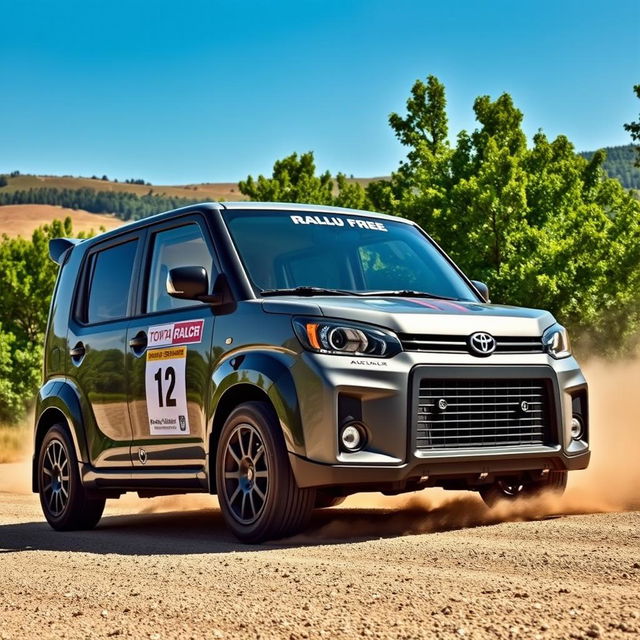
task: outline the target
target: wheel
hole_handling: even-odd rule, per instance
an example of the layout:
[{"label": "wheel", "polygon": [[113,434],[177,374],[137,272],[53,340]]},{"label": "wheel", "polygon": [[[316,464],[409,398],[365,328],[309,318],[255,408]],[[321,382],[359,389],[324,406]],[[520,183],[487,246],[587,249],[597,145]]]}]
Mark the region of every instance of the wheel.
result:
[{"label": "wheel", "polygon": [[89,497],[81,481],[75,450],[67,431],[62,425],[56,424],[47,431],[40,449],[38,460],[38,484],[41,507],[48,523],[56,530],[72,530],[91,529],[100,521],[105,505],[105,499]]},{"label": "wheel", "polygon": [[485,503],[490,507],[502,500],[513,500],[523,497],[532,497],[540,494],[546,491],[550,491],[560,495],[564,493],[567,482],[567,471],[550,471],[543,479],[526,481],[519,478],[505,479],[500,479],[490,485],[480,488],[480,494]]},{"label": "wheel", "polygon": [[224,519],[235,535],[244,542],[255,543],[292,535],[302,529],[308,520],[315,502],[315,489],[302,489],[297,486],[290,466],[284,441],[276,414],[269,403],[254,401],[241,404],[229,416],[222,429],[216,454],[216,483],[219,503]]},{"label": "wheel", "polygon": [[315,509],[320,509],[329,508],[337,506],[341,504],[345,501],[346,497],[342,496],[335,496],[325,492],[317,491],[316,498],[314,506]]}]

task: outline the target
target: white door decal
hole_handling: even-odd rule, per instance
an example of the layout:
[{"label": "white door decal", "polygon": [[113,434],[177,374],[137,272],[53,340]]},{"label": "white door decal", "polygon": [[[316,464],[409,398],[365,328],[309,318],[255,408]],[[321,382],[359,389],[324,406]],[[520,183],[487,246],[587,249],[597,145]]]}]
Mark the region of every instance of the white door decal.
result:
[{"label": "white door decal", "polygon": [[190,433],[187,409],[185,369],[187,354],[187,346],[181,346],[147,350],[146,356],[145,386],[150,435],[164,435],[169,434],[186,435]]}]

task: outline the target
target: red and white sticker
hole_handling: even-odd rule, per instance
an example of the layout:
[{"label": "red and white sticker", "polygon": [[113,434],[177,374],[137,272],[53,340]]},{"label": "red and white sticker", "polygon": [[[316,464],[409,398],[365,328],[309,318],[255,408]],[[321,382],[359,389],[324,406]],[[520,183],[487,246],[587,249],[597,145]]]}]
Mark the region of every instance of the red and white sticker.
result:
[{"label": "red and white sticker", "polygon": [[202,341],[204,319],[200,319],[161,325],[151,326],[148,331],[148,347],[152,347],[198,343]]}]

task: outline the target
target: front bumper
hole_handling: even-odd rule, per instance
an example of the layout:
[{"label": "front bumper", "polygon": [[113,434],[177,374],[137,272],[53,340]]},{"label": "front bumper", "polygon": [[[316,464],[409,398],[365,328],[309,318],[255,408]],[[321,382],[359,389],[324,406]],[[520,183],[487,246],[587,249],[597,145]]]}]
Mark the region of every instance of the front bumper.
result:
[{"label": "front bumper", "polygon": [[[329,356],[308,355],[293,369],[297,380],[304,380],[298,389],[305,440],[305,450],[290,451],[290,463],[300,487],[348,487],[352,490],[359,489],[401,491],[416,484],[454,486],[458,480],[465,486],[490,482],[493,478],[516,473],[536,474],[545,470],[573,470],[587,468],[590,457],[587,426],[584,440],[574,441],[571,437],[572,400],[577,392],[586,394],[586,382],[576,361],[572,358],[556,361],[542,354],[515,357],[506,355],[492,358],[491,364],[470,357],[447,354],[430,354],[428,363],[424,355],[404,352],[380,366],[376,361]],[[552,403],[551,440],[546,444],[511,446],[487,446],[470,449],[419,450],[416,445],[416,386],[424,376],[431,378],[461,377],[482,380],[539,377],[548,381]],[[345,418],[344,395],[351,400],[346,409],[352,413],[353,399],[371,436],[367,448],[357,453],[340,452],[338,435]]]},{"label": "front bumper", "polygon": [[575,456],[565,456],[559,447],[553,448],[542,447],[538,450],[492,453],[485,451],[480,455],[457,456],[453,458],[427,461],[416,459],[402,465],[390,466],[332,464],[320,464],[290,453],[289,460],[299,487],[347,487],[351,489],[399,492],[413,486],[451,486],[461,482],[460,487],[487,484],[497,477],[524,472],[539,472],[545,470],[579,470],[588,467],[591,453],[588,449]]}]

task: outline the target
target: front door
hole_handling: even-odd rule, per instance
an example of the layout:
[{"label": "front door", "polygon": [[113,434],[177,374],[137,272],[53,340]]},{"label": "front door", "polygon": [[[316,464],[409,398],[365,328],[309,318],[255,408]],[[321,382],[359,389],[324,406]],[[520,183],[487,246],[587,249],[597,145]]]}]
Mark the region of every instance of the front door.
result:
[{"label": "front door", "polygon": [[206,405],[211,377],[210,354],[215,316],[210,306],[196,301],[175,299],[168,294],[166,284],[169,270],[182,266],[202,266],[208,271],[210,284],[215,280],[216,269],[207,230],[198,215],[159,226],[150,232],[139,291],[140,313],[130,321],[127,335],[129,384],[128,399],[133,438],[130,456],[134,466],[157,467],[203,467],[206,461]]}]

